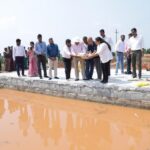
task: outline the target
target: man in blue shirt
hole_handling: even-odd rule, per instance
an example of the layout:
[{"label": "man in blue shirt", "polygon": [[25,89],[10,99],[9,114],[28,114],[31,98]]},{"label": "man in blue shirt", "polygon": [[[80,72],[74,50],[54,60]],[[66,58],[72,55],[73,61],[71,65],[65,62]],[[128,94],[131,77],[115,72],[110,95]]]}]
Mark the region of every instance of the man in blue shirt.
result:
[{"label": "man in blue shirt", "polygon": [[[85,71],[86,76],[86,80],[92,80],[93,73],[94,69],[94,58],[90,59],[85,61],[86,66]],[[96,52],[97,47],[92,38],[93,37],[89,37],[87,41],[87,54],[91,54],[90,53],[92,54],[95,50]]]},{"label": "man in blue shirt", "polygon": [[42,41],[42,36],[40,33],[37,37],[38,41],[35,46],[35,51],[37,55],[38,63],[38,70],[40,79],[42,79],[41,67],[41,63],[43,68],[44,72],[44,77],[47,78],[48,76],[47,77],[46,64],[46,58],[47,50],[46,43]]},{"label": "man in blue shirt", "polygon": [[47,47],[47,54],[49,66],[49,80],[53,79],[52,78],[52,69],[54,69],[54,77],[55,79],[59,79],[57,76],[58,61],[59,54],[59,50],[58,45],[54,44],[53,38],[50,38],[49,41],[49,45]]}]

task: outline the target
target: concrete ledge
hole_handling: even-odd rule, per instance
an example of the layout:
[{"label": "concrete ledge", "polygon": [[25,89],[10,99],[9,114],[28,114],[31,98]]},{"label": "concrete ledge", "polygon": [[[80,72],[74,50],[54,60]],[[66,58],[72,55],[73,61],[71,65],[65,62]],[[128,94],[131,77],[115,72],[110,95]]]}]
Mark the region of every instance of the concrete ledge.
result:
[{"label": "concrete ledge", "polygon": [[77,99],[96,102],[111,104],[126,106],[129,106],[141,108],[145,108],[150,109],[150,87],[143,88],[131,87],[124,87],[122,86],[109,84],[105,85],[102,84],[98,81],[90,82],[92,81],[82,82],[78,82],[58,81],[49,81],[36,79],[28,78],[9,77],[7,76],[0,76],[0,87],[2,88],[6,88],[18,90],[31,92],[44,94],[54,96],[69,98]]}]

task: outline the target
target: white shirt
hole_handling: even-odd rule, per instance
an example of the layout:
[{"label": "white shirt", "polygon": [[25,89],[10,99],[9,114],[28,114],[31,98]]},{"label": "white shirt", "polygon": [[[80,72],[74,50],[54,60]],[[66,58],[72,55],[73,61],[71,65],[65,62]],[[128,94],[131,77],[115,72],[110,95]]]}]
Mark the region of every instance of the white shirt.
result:
[{"label": "white shirt", "polygon": [[112,53],[111,52],[108,47],[106,43],[103,43],[97,46],[97,50],[96,54],[98,54],[99,55],[102,62],[102,63],[106,63],[111,60],[113,59]]},{"label": "white shirt", "polygon": [[120,40],[116,43],[115,48],[115,50],[118,52],[123,52],[124,54],[125,50],[125,45],[126,47],[125,41]]},{"label": "white shirt", "polygon": [[111,47],[112,49],[113,45],[113,42],[111,38],[106,36],[104,37],[101,36],[101,38],[105,40]]},{"label": "white shirt", "polygon": [[136,37],[131,37],[129,40],[129,47],[132,51],[141,50],[144,48],[144,42],[142,36],[137,35]]},{"label": "white shirt", "polygon": [[25,57],[26,56],[25,52],[25,48],[22,46],[16,46],[15,48],[14,46],[13,53],[13,60],[15,60],[15,57],[20,56],[21,57]]},{"label": "white shirt", "polygon": [[87,46],[84,42],[83,44],[84,48],[87,53],[88,48],[88,44]]},{"label": "white shirt", "polygon": [[63,58],[65,58],[70,59],[71,57],[71,46],[69,50],[69,47],[65,45],[61,53]]}]

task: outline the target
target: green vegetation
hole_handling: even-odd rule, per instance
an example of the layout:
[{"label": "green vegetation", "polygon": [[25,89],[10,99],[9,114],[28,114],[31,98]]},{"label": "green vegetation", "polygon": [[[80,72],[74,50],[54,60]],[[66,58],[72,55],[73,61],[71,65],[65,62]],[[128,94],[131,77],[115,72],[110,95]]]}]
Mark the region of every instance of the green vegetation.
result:
[{"label": "green vegetation", "polygon": [[150,54],[150,48],[148,49],[144,49],[144,54]]}]

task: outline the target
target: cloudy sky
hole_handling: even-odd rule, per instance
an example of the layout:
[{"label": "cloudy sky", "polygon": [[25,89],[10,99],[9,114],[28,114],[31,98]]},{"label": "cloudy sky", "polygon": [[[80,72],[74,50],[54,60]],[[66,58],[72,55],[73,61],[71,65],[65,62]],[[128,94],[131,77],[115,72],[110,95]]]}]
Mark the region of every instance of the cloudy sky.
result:
[{"label": "cloudy sky", "polygon": [[150,47],[150,6],[150,2],[147,0],[124,0],[126,1],[118,0],[1,0],[0,5],[0,50],[3,50],[3,47],[10,45],[15,45],[15,38],[22,38],[22,45],[28,46],[29,41],[36,41],[36,37],[38,33],[44,34],[42,35],[46,43],[49,37],[53,37],[56,43],[58,43],[61,49],[63,45],[66,38],[72,38],[75,36],[91,36],[95,37],[99,35],[99,30],[103,27],[106,31],[107,35],[112,37],[112,38],[115,43],[115,31],[117,28],[120,34],[125,34],[127,35],[132,27],[137,27],[139,34],[142,34],[144,38],[146,48]]}]

